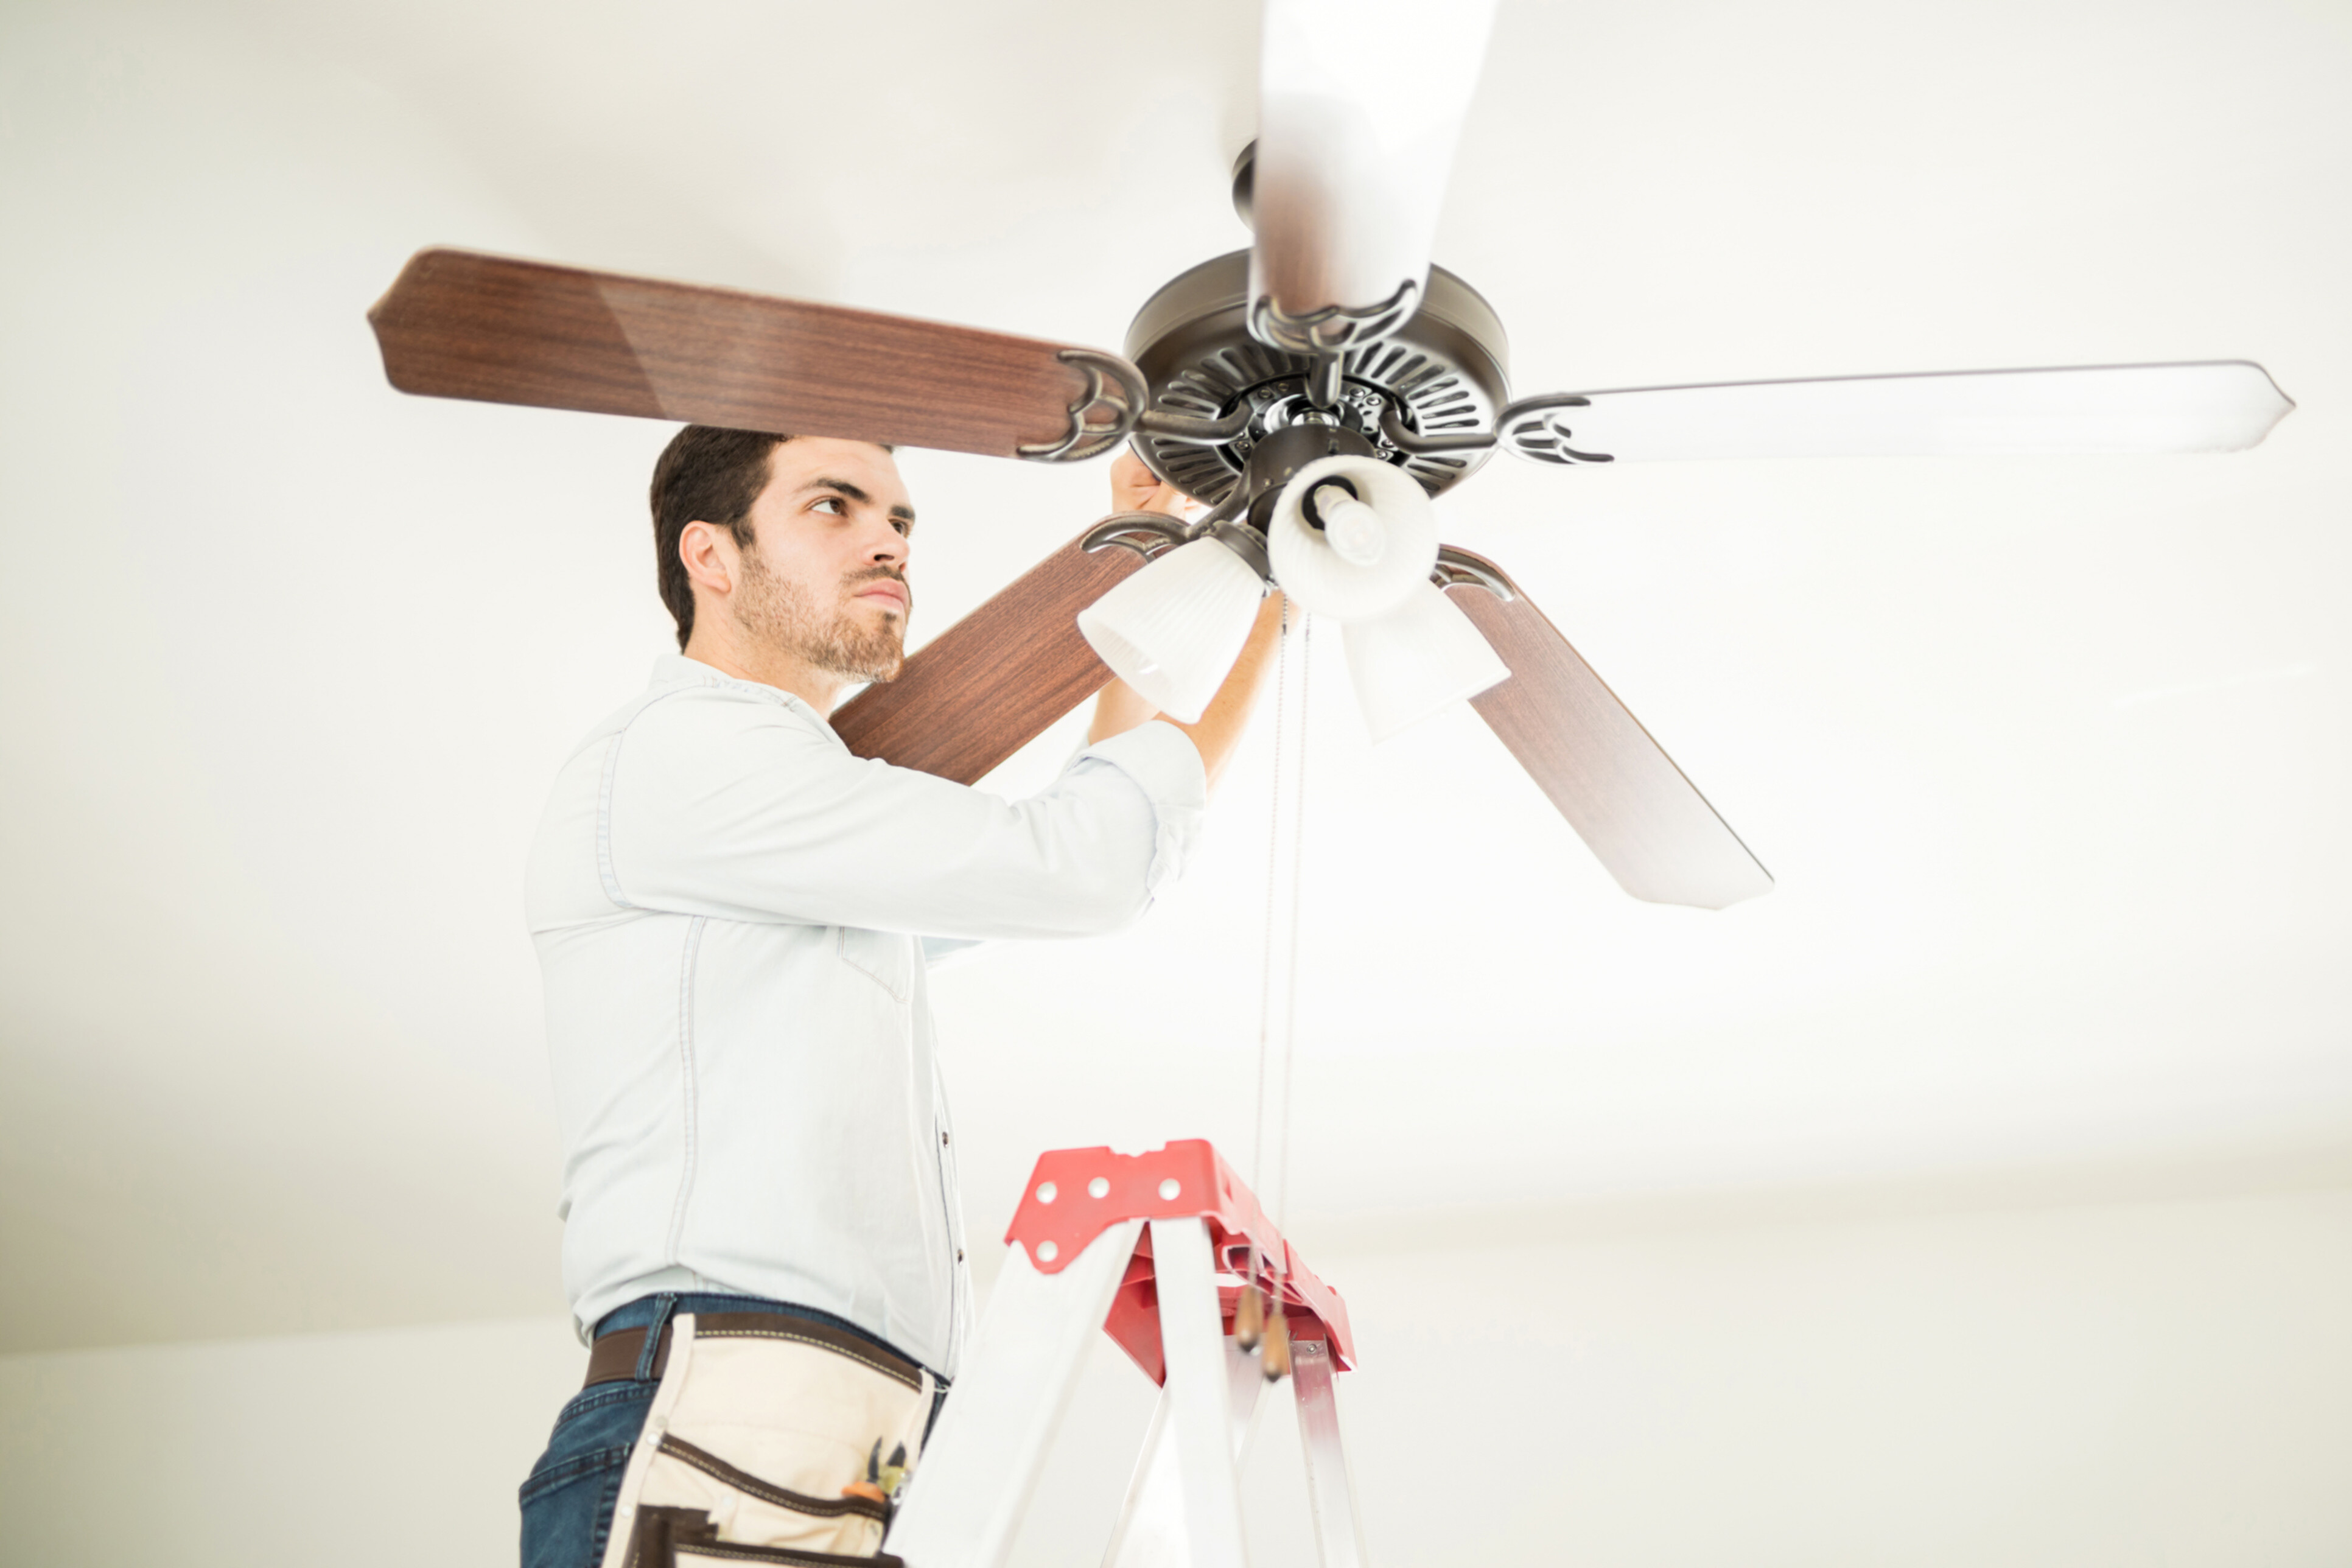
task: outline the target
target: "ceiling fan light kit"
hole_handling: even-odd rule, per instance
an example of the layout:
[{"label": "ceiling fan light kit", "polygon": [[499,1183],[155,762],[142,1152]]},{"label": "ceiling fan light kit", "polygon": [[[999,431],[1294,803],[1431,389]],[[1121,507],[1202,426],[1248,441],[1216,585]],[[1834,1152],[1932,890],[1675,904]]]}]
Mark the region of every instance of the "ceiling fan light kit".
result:
[{"label": "ceiling fan light kit", "polygon": [[1177,545],[1125,580],[1076,616],[1077,628],[1106,666],[1158,710],[1186,723],[1198,722],[1245,645],[1265,587],[1260,573],[1218,538],[1205,536]]},{"label": "ceiling fan light kit", "polygon": [[1160,477],[1211,509],[1196,521],[1129,513],[1097,523],[833,715],[852,751],[974,783],[1117,673],[1171,716],[1195,720],[1238,654],[1267,582],[1343,623],[1351,678],[1373,732],[1390,735],[1464,694],[1629,894],[1712,910],[1769,890],[1770,876],[1639,722],[1500,567],[1436,542],[1427,501],[1473,476],[1497,448],[1543,465],[1817,456],[2218,452],[2254,447],[2294,405],[2259,364],[2239,361],[1901,374],[1510,395],[1503,323],[1475,289],[1430,260],[1448,174],[1492,24],[1492,0],[1264,0],[1258,137],[1235,163],[1233,193],[1254,245],[1188,268],[1145,301],[1119,354],[824,305],[447,250],[420,251],[370,314],[393,384],[412,393],[904,444],[1047,462],[1081,461],[1129,443]]}]

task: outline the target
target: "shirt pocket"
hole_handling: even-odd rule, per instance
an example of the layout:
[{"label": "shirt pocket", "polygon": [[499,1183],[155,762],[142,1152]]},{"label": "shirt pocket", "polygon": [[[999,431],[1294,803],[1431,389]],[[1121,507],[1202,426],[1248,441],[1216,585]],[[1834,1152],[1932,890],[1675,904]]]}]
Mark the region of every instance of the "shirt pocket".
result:
[{"label": "shirt pocket", "polygon": [[901,933],[886,932],[856,928],[836,928],[836,952],[840,961],[880,986],[896,1003],[904,1004],[908,999],[912,981],[912,939]]}]

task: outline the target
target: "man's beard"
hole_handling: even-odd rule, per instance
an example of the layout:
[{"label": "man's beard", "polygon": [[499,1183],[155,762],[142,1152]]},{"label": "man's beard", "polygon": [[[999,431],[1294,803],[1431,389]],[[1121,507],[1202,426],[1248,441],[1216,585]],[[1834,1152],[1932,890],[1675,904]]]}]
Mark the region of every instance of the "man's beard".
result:
[{"label": "man's beard", "polygon": [[[744,582],[735,612],[742,630],[751,638],[823,671],[865,681],[889,681],[898,675],[903,661],[904,616],[892,617],[871,628],[860,625],[849,608],[838,599],[829,614],[820,612],[803,584],[769,571],[756,550],[743,552]],[[887,578],[905,585],[904,576],[889,568],[877,566],[845,574],[840,584],[843,598],[862,584]]]}]

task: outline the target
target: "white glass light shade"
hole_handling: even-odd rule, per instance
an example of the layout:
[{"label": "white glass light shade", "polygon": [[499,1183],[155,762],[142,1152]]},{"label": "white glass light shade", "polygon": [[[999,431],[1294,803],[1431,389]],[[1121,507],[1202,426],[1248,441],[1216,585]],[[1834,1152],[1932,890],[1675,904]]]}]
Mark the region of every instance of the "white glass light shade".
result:
[{"label": "white glass light shade", "polygon": [[[1394,609],[1418,584],[1425,584],[1435,563],[1438,543],[1433,509],[1419,483],[1400,468],[1375,458],[1337,455],[1308,465],[1281,491],[1269,523],[1269,557],[1275,580],[1307,610],[1344,623],[1380,616]],[[1360,511],[1348,520],[1355,524],[1349,554],[1343,555],[1324,534],[1304,520],[1304,500],[1316,486],[1336,479],[1347,480],[1378,528],[1370,528]]]},{"label": "white glass light shade", "polygon": [[1343,640],[1350,676],[1368,730],[1377,743],[1507,679],[1510,671],[1465,613],[1433,584],[1425,581],[1391,615],[1344,625]]},{"label": "white glass light shade", "polygon": [[1131,574],[1076,616],[1077,629],[1112,671],[1160,710],[1185,723],[1196,722],[1231,670],[1250,633],[1265,585],[1256,571],[1222,543],[1206,537],[1178,547]]}]

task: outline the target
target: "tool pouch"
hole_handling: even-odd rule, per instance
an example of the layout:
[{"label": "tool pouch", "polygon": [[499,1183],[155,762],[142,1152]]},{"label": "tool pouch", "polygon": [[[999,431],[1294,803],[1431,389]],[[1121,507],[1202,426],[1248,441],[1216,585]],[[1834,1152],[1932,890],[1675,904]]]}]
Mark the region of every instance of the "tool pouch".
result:
[{"label": "tool pouch", "polygon": [[895,1563],[877,1555],[890,1506],[875,1497],[844,1494],[854,1484],[889,1493],[914,1467],[935,1391],[929,1373],[837,1329],[763,1313],[676,1316],[656,1392],[621,1485],[602,1568],[698,1568],[720,1563]]}]

